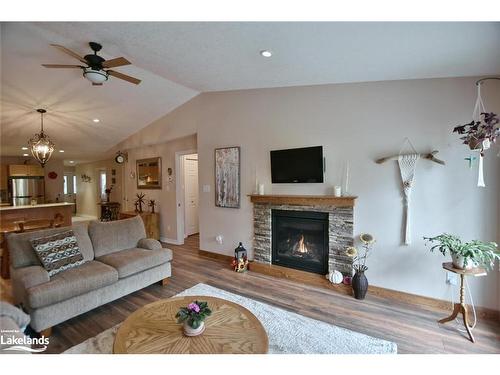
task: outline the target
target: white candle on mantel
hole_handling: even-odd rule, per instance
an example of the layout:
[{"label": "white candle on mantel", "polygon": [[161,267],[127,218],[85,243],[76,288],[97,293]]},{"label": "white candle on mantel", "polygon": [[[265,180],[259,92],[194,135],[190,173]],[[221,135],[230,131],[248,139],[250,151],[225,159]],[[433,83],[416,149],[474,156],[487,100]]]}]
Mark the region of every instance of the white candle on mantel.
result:
[{"label": "white candle on mantel", "polygon": [[346,171],[345,182],[345,186],[344,195],[350,194],[349,193],[349,162],[347,162],[346,165]]},{"label": "white candle on mantel", "polygon": [[259,188],[258,193],[260,195],[264,195],[264,184],[259,184]]},{"label": "white candle on mantel", "polygon": [[254,194],[258,194],[259,190],[259,185],[257,175],[257,167],[255,167],[255,179]]}]

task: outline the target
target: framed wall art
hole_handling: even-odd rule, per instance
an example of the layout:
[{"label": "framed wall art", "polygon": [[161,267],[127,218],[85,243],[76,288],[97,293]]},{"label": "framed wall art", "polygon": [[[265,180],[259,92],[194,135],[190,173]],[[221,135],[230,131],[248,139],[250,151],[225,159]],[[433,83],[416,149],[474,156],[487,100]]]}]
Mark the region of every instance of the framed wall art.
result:
[{"label": "framed wall art", "polygon": [[215,205],[218,207],[233,208],[240,208],[240,147],[228,147],[224,148],[219,148],[215,149]]},{"label": "framed wall art", "polygon": [[140,189],[162,189],[161,160],[160,156],[155,158],[143,159],[136,161],[136,166],[137,188]]}]

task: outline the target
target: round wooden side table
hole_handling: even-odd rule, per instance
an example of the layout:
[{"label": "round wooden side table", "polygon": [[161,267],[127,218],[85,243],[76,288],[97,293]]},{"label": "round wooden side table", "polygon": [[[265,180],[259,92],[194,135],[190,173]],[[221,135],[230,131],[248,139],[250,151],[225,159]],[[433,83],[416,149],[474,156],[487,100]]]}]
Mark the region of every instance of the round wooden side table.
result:
[{"label": "round wooden side table", "polygon": [[470,341],[474,343],[475,340],[472,334],[471,328],[469,325],[469,318],[467,309],[465,303],[465,297],[464,280],[465,276],[482,276],[486,275],[485,269],[481,268],[475,268],[468,270],[459,269],[455,268],[451,262],[442,263],[443,269],[460,275],[460,302],[454,304],[454,308],[451,315],[438,321],[438,322],[442,324],[453,320],[457,317],[459,313],[462,314],[464,325],[468,334]]},{"label": "round wooden side table", "polygon": [[[235,303],[214,297],[200,296],[189,296],[172,298],[151,303],[137,310],[126,319],[117,331],[113,349],[113,353],[132,354],[152,353],[159,354],[263,354],[268,352],[268,339],[266,331],[258,319],[247,309]],[[175,316],[181,307],[185,307],[195,300],[207,302],[212,314],[204,320],[206,328],[203,334],[195,337],[188,337],[183,334],[182,324],[177,324]]]}]

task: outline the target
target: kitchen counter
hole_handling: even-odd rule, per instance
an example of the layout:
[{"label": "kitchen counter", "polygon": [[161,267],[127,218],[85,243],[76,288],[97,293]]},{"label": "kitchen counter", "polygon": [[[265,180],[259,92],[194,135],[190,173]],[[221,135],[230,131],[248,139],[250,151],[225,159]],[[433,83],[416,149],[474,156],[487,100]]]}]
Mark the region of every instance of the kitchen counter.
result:
[{"label": "kitchen counter", "polygon": [[31,209],[37,208],[54,207],[72,206],[75,204],[73,203],[64,202],[60,203],[54,203],[40,204],[32,205],[4,206],[0,206],[0,211],[14,210]]}]

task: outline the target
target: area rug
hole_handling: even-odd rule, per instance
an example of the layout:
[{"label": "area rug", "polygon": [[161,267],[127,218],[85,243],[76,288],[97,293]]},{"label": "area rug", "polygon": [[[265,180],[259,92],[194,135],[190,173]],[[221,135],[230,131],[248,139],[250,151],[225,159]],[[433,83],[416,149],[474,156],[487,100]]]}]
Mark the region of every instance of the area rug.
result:
[{"label": "area rug", "polygon": [[[274,354],[397,354],[397,345],[393,342],[380,339],[339,327],[294,313],[239,295],[228,292],[205,284],[200,283],[176,295],[176,296],[203,295],[221,298],[237,303],[251,311],[260,321],[268,334],[269,342],[269,353]],[[120,324],[119,324],[65,351],[64,354],[111,354],[115,336]]]}]

